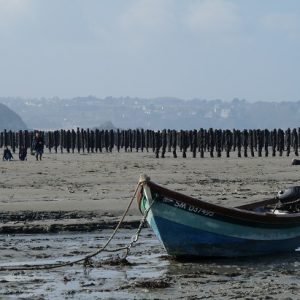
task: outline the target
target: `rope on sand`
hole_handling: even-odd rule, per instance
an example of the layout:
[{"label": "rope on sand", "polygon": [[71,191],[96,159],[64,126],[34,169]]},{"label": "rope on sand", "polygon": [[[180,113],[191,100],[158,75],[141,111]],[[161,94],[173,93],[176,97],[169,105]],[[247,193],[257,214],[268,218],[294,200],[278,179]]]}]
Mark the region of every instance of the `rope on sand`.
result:
[{"label": "rope on sand", "polygon": [[146,210],[140,222],[140,224],[135,235],[132,237],[131,241],[127,246],[121,247],[114,249],[105,249],[110,243],[118,231],[126,216],[131,206],[140,186],[148,179],[145,177],[141,177],[139,181],[132,197],[120,220],[111,235],[108,239],[104,245],[94,252],[83,257],[72,261],[52,263],[38,264],[23,265],[5,266],[0,266],[0,272],[7,271],[15,271],[38,270],[46,270],[65,267],[66,266],[71,266],[82,263],[84,267],[92,266],[91,258],[95,257],[102,252],[118,252],[122,250],[126,250],[126,253],[122,260],[125,261],[127,256],[129,253],[130,249],[133,245],[138,240],[139,236],[147,217],[149,211],[152,205]]}]

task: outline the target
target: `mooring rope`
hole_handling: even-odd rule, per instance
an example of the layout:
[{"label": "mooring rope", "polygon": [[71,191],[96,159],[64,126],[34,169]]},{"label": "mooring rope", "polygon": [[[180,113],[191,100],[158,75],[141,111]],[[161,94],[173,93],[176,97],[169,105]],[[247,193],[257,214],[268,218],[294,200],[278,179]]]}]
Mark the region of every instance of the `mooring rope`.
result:
[{"label": "mooring rope", "polygon": [[114,249],[105,249],[110,243],[118,231],[126,216],[131,206],[139,188],[146,180],[141,179],[138,183],[133,195],[128,204],[120,220],[111,235],[103,246],[102,246],[96,251],[81,258],[72,261],[52,263],[23,265],[5,266],[0,266],[0,272],[7,271],[15,271],[38,270],[42,270],[59,268],[67,266],[71,266],[77,264],[83,263],[84,266],[91,266],[91,261],[90,259],[105,251],[108,252],[117,252],[122,250],[126,250],[126,253],[124,259],[126,259],[130,249],[134,243],[138,240],[139,235],[147,217],[149,211],[153,203],[149,207],[145,212],[142,218],[138,229],[136,233],[133,237],[131,241],[128,246],[121,247]]}]

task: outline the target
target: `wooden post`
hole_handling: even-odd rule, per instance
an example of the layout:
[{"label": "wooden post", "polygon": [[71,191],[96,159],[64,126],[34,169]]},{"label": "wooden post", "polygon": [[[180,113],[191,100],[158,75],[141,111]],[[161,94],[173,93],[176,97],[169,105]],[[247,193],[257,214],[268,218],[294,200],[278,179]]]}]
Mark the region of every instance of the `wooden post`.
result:
[{"label": "wooden post", "polygon": [[198,142],[197,135],[197,130],[194,129],[192,132],[192,137],[191,146],[192,154],[193,158],[196,158],[196,155],[198,143],[196,142]]},{"label": "wooden post", "polygon": [[79,128],[77,128],[76,135],[76,140],[77,152],[80,153],[81,149],[81,133]]},{"label": "wooden post", "polygon": [[268,152],[270,138],[270,134],[268,129],[265,129],[264,132],[264,143],[265,157],[268,157],[269,151]]},{"label": "wooden post", "polygon": [[151,147],[150,144],[150,131],[148,128],[145,132],[145,144],[146,152],[149,152],[149,148]]},{"label": "wooden post", "polygon": [[244,157],[248,157],[248,152],[249,138],[249,134],[247,130],[245,128],[243,131],[243,143],[244,153]]},{"label": "wooden post", "polygon": [[136,129],[135,132],[135,148],[136,152],[138,152],[140,148],[141,144],[141,135],[139,129]]},{"label": "wooden post", "polygon": [[90,131],[88,127],[87,130],[85,132],[85,142],[87,153],[90,153]]},{"label": "wooden post", "polygon": [[100,130],[99,133],[99,139],[100,141],[99,150],[102,154],[103,149],[102,151],[104,144],[104,130]]},{"label": "wooden post", "polygon": [[4,129],[4,145],[5,147],[9,145],[8,136],[6,129]]},{"label": "wooden post", "polygon": [[18,145],[19,149],[20,149],[24,147],[24,140],[23,131],[21,130],[19,130],[18,139]]},{"label": "wooden post", "polygon": [[278,142],[279,156],[282,156],[283,155],[284,147],[284,133],[282,129],[278,129]]},{"label": "wooden post", "polygon": [[96,153],[99,151],[100,147],[100,133],[99,129],[96,129],[95,132],[95,149]]},{"label": "wooden post", "polygon": [[49,152],[50,154],[54,143],[53,131],[52,133],[52,131],[48,131],[48,146]]},{"label": "wooden post", "polygon": [[249,139],[250,151],[251,157],[254,157],[254,135],[253,130],[249,130]]},{"label": "wooden post", "polygon": [[177,149],[177,132],[176,130],[172,130],[171,132],[172,138],[171,137],[172,143],[172,148],[173,158],[177,158],[176,147]]},{"label": "wooden post", "polygon": [[129,145],[130,152],[132,152],[133,148],[133,133],[131,129],[128,130]]},{"label": "wooden post", "polygon": [[186,154],[188,146],[188,133],[187,131],[183,131],[182,129],[181,133],[181,137],[182,149],[182,157],[185,158],[186,158]]},{"label": "wooden post", "polygon": [[241,131],[240,130],[236,130],[236,145],[238,153],[238,157],[241,157],[241,153],[242,143]]},{"label": "wooden post", "polygon": [[72,140],[71,132],[72,131],[68,130],[66,131],[65,132],[65,146],[68,154],[69,152],[70,154],[71,144],[71,138]]},{"label": "wooden post", "polygon": [[59,143],[61,155],[63,153],[64,143],[64,131],[62,128],[60,131],[60,136]]},{"label": "wooden post", "polygon": [[297,156],[299,155],[298,150],[298,136],[296,128],[294,128],[292,132],[292,142],[295,155]]},{"label": "wooden post", "polygon": [[24,137],[25,147],[26,151],[28,148],[31,148],[31,143],[32,143],[30,139],[30,135],[27,129],[26,131],[25,129],[24,133]]},{"label": "wooden post", "polygon": [[72,129],[71,134],[71,149],[72,153],[74,153],[76,146],[76,133],[74,129]]},{"label": "wooden post", "polygon": [[30,144],[30,148],[31,154],[33,151],[33,145],[34,147],[33,143],[35,132],[34,131],[30,131],[29,134]]},{"label": "wooden post", "polygon": [[81,129],[80,140],[81,147],[83,154],[85,151],[86,142],[85,139],[85,133],[84,129]]},{"label": "wooden post", "polygon": [[111,153],[113,149],[114,145],[114,132],[112,128],[109,132],[109,152]]},{"label": "wooden post", "polygon": [[16,133],[11,131],[11,145],[13,153],[17,152],[16,151],[16,143],[17,145],[16,138]]},{"label": "wooden post", "polygon": [[162,144],[162,149],[161,158],[164,158],[165,156],[167,144],[167,135],[166,137],[167,133],[165,128],[163,131],[162,129],[161,138],[161,142],[162,140],[161,146]]},{"label": "wooden post", "polygon": [[126,153],[128,151],[129,143],[128,132],[127,130],[123,130],[124,147]]},{"label": "wooden post", "polygon": [[217,157],[221,157],[222,143],[222,131],[216,129],[214,133],[215,135],[215,143],[217,155]]},{"label": "wooden post", "polygon": [[230,152],[232,148],[233,142],[233,135],[231,131],[230,130],[226,130],[225,135],[225,145],[226,157],[229,158],[230,156]]},{"label": "wooden post", "polygon": [[205,133],[203,128],[200,128],[199,132],[198,133],[198,145],[201,159],[202,158],[204,158],[205,142]]},{"label": "wooden post", "polygon": [[262,157],[263,141],[263,134],[261,130],[257,130],[257,141],[258,147],[257,145],[258,149],[258,157]]},{"label": "wooden post", "polygon": [[172,130],[168,129],[166,135],[167,133],[167,151],[170,152],[171,152],[172,142],[172,136],[171,131]]},{"label": "wooden post", "polygon": [[285,133],[286,141],[286,153],[288,157],[290,155],[291,145],[291,132],[290,128],[288,128]]},{"label": "wooden post", "polygon": [[144,129],[141,129],[141,150],[143,153],[145,146],[145,134]]},{"label": "wooden post", "polygon": [[210,157],[213,158],[214,156],[215,139],[214,132],[212,128],[211,127],[208,131],[208,145],[210,153]]},{"label": "wooden post", "polygon": [[60,141],[60,134],[58,130],[55,130],[54,133],[54,148],[56,155],[57,153]]},{"label": "wooden post", "polygon": [[271,138],[272,152],[272,156],[274,157],[276,156],[277,140],[277,131],[275,128],[272,132],[271,130]]},{"label": "wooden post", "polygon": [[158,158],[159,158],[159,153],[161,146],[161,138],[160,131],[156,131],[158,132],[155,132],[155,157]]}]

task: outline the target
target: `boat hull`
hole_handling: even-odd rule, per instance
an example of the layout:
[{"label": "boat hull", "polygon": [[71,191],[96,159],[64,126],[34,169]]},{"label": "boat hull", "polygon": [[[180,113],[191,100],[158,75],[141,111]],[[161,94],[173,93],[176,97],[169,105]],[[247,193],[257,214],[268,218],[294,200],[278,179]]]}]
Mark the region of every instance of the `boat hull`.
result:
[{"label": "boat hull", "polygon": [[141,194],[140,208],[143,213],[147,212],[147,219],[148,223],[156,235],[161,241],[169,255],[177,257],[238,257],[270,254],[294,251],[300,246],[300,224],[263,223],[263,222],[254,223],[247,220],[229,218],[200,206],[194,206],[152,191],[148,186],[144,186],[142,196]]}]

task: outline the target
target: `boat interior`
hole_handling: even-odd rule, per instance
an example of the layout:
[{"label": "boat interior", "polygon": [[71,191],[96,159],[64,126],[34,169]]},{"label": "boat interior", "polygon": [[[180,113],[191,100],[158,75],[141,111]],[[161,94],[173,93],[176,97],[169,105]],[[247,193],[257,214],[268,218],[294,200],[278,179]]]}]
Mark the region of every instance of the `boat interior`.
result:
[{"label": "boat interior", "polygon": [[269,199],[257,202],[236,207],[236,208],[246,210],[257,212],[261,212],[261,213],[265,212],[277,214],[291,214],[300,213],[300,186],[294,186],[281,190],[280,190],[274,198]]}]

